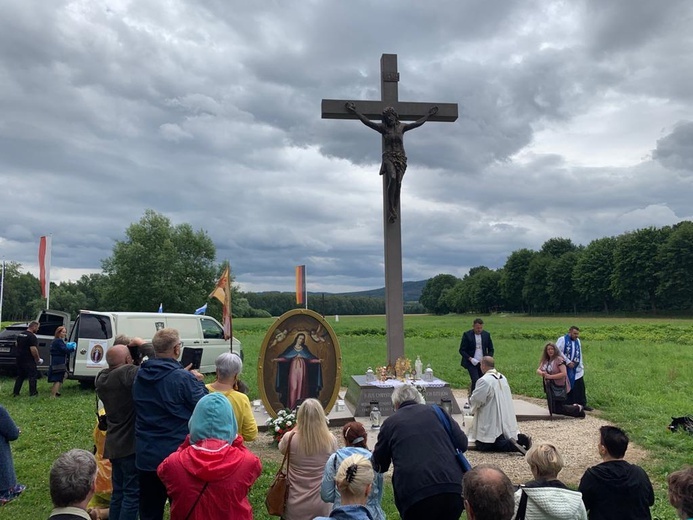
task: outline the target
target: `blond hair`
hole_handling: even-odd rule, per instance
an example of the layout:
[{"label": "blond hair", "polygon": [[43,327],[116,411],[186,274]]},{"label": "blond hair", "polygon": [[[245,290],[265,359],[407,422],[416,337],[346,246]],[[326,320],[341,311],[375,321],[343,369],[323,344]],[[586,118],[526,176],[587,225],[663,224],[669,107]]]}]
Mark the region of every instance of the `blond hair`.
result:
[{"label": "blond hair", "polygon": [[354,454],[346,458],[339,466],[335,479],[337,487],[341,495],[349,497],[365,497],[367,486],[373,482],[374,474],[370,460],[362,455],[358,454]]},{"label": "blond hair", "polygon": [[328,427],[323,407],[319,401],[311,398],[304,401],[300,406],[297,413],[296,422],[296,431],[299,435],[298,441],[300,451],[307,456],[311,456],[320,453],[328,453],[332,451],[334,444],[334,437]]},{"label": "blond hair", "polygon": [[554,446],[550,444],[541,444],[531,448],[526,455],[525,459],[536,478],[542,477],[544,478],[557,477],[565,464],[560,454]]}]

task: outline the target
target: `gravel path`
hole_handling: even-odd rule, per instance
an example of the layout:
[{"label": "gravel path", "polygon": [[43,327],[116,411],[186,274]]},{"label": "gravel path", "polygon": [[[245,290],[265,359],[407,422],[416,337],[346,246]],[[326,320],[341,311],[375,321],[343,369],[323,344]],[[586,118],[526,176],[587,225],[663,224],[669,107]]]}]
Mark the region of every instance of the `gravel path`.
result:
[{"label": "gravel path", "polygon": [[[532,436],[534,444],[551,443],[556,447],[563,457],[565,465],[558,478],[569,485],[577,486],[581,477],[586,469],[600,462],[597,448],[599,437],[599,427],[610,423],[599,418],[599,411],[589,412],[585,419],[565,418],[553,420],[523,421],[519,423],[520,431]],[[518,484],[533,479],[528,466],[521,454],[497,453],[484,453],[472,450],[466,454],[472,465],[487,463],[498,465],[510,478],[513,483]],[[280,462],[282,457],[277,448],[273,445],[271,437],[265,433],[261,433],[256,440],[248,443],[248,447],[262,459]],[[632,463],[638,463],[645,458],[647,452],[630,443],[625,459]],[[513,396],[544,407],[545,401],[529,397]],[[452,390],[457,399],[466,399],[466,390]],[[330,429],[341,442],[341,427]]]}]

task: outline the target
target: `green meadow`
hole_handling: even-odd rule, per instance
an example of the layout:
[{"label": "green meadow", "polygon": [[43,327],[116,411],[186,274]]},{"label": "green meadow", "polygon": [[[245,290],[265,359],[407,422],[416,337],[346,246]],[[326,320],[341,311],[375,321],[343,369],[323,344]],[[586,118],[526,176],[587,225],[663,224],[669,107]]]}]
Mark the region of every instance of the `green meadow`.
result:
[{"label": "green meadow", "polygon": [[[693,319],[671,318],[530,317],[514,315],[484,316],[486,330],[491,332],[495,346],[497,367],[508,377],[515,394],[542,397],[540,383],[535,371],[544,343],[555,340],[574,324],[580,327],[586,370],[586,385],[589,403],[606,419],[625,429],[633,441],[645,449],[649,454],[643,465],[654,483],[657,495],[653,518],[676,519],[666,497],[666,474],[693,462],[693,436],[683,433],[673,434],[666,429],[672,417],[693,413],[693,402],[690,391],[693,386]],[[19,481],[29,486],[21,498],[0,509],[0,517],[16,520],[46,518],[51,508],[48,490],[49,466],[59,453],[74,447],[91,449],[94,420],[94,394],[71,381],[66,382],[60,400],[49,400],[49,385],[43,378],[39,383],[40,397],[29,400],[26,382],[21,399],[11,398],[13,379],[4,373],[0,377],[0,400],[23,430],[19,440],[11,443]],[[424,365],[430,363],[436,376],[449,381],[454,388],[466,388],[469,378],[459,365],[458,347],[461,333],[471,327],[472,315],[405,316],[405,354],[413,360],[420,355]],[[328,318],[338,337],[342,353],[342,386],[346,386],[349,376],[386,363],[385,320],[383,316],[362,317],[340,316],[338,323],[333,316]],[[245,354],[243,378],[251,388],[250,399],[259,397],[256,385],[257,360],[263,339],[274,319],[236,319],[233,333],[242,342]],[[267,518],[262,500],[276,469],[276,463],[268,462],[250,495],[256,518]],[[386,493],[384,507],[391,518],[397,518],[390,490]]]}]

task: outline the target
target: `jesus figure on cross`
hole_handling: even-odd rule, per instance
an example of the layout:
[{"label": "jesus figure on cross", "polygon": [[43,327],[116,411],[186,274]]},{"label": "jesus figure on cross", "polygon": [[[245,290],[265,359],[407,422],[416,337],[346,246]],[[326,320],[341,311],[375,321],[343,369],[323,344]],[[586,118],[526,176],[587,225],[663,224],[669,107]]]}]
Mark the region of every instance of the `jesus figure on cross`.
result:
[{"label": "jesus figure on cross", "polygon": [[402,124],[397,113],[393,107],[386,107],[382,114],[382,123],[375,123],[357,110],[354,102],[348,102],[344,105],[348,111],[352,113],[367,126],[382,134],[383,138],[383,149],[380,175],[385,175],[386,179],[388,203],[388,222],[395,222],[398,217],[397,211],[399,206],[401,183],[407,167],[407,159],[403,143],[403,133],[423,125],[427,120],[438,112],[438,106],[433,106],[423,117],[409,124]]}]

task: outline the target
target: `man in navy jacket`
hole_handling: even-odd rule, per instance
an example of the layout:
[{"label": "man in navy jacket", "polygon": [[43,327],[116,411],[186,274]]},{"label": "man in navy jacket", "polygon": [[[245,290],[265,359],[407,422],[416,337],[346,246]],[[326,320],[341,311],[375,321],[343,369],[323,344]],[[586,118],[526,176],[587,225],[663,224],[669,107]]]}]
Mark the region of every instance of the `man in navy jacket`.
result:
[{"label": "man in navy jacket", "polygon": [[459,519],[463,510],[462,487],[462,470],[456,458],[455,448],[466,452],[468,439],[455,420],[448,417],[454,443],[432,407],[423,403],[423,398],[412,385],[401,385],[393,391],[392,397],[395,413],[385,420],[380,431],[371,459],[374,470],[379,473],[386,473],[391,463],[394,467],[392,479],[396,506],[403,520],[430,518],[441,520]]},{"label": "man in navy jacket", "polygon": [[473,392],[477,381],[482,375],[480,361],[485,356],[494,357],[494,349],[492,340],[490,334],[483,330],[483,320],[477,317],[473,323],[473,328],[465,332],[462,337],[459,351],[461,355],[461,365],[468,370],[471,382],[471,388],[469,395]]},{"label": "man in navy jacket", "polygon": [[203,376],[197,372],[184,369],[178,361],[181,350],[181,343],[178,331],[171,328],[165,328],[158,331],[152,340],[156,358],[145,361],[139,369],[133,385],[133,395],[136,412],[135,432],[136,444],[136,466],[139,472],[140,486],[140,520],[162,520],[167,497],[166,488],[157,476],[157,467],[169,455],[175,451],[185,439],[188,433],[188,423],[196,404],[208,391],[202,381]]}]

